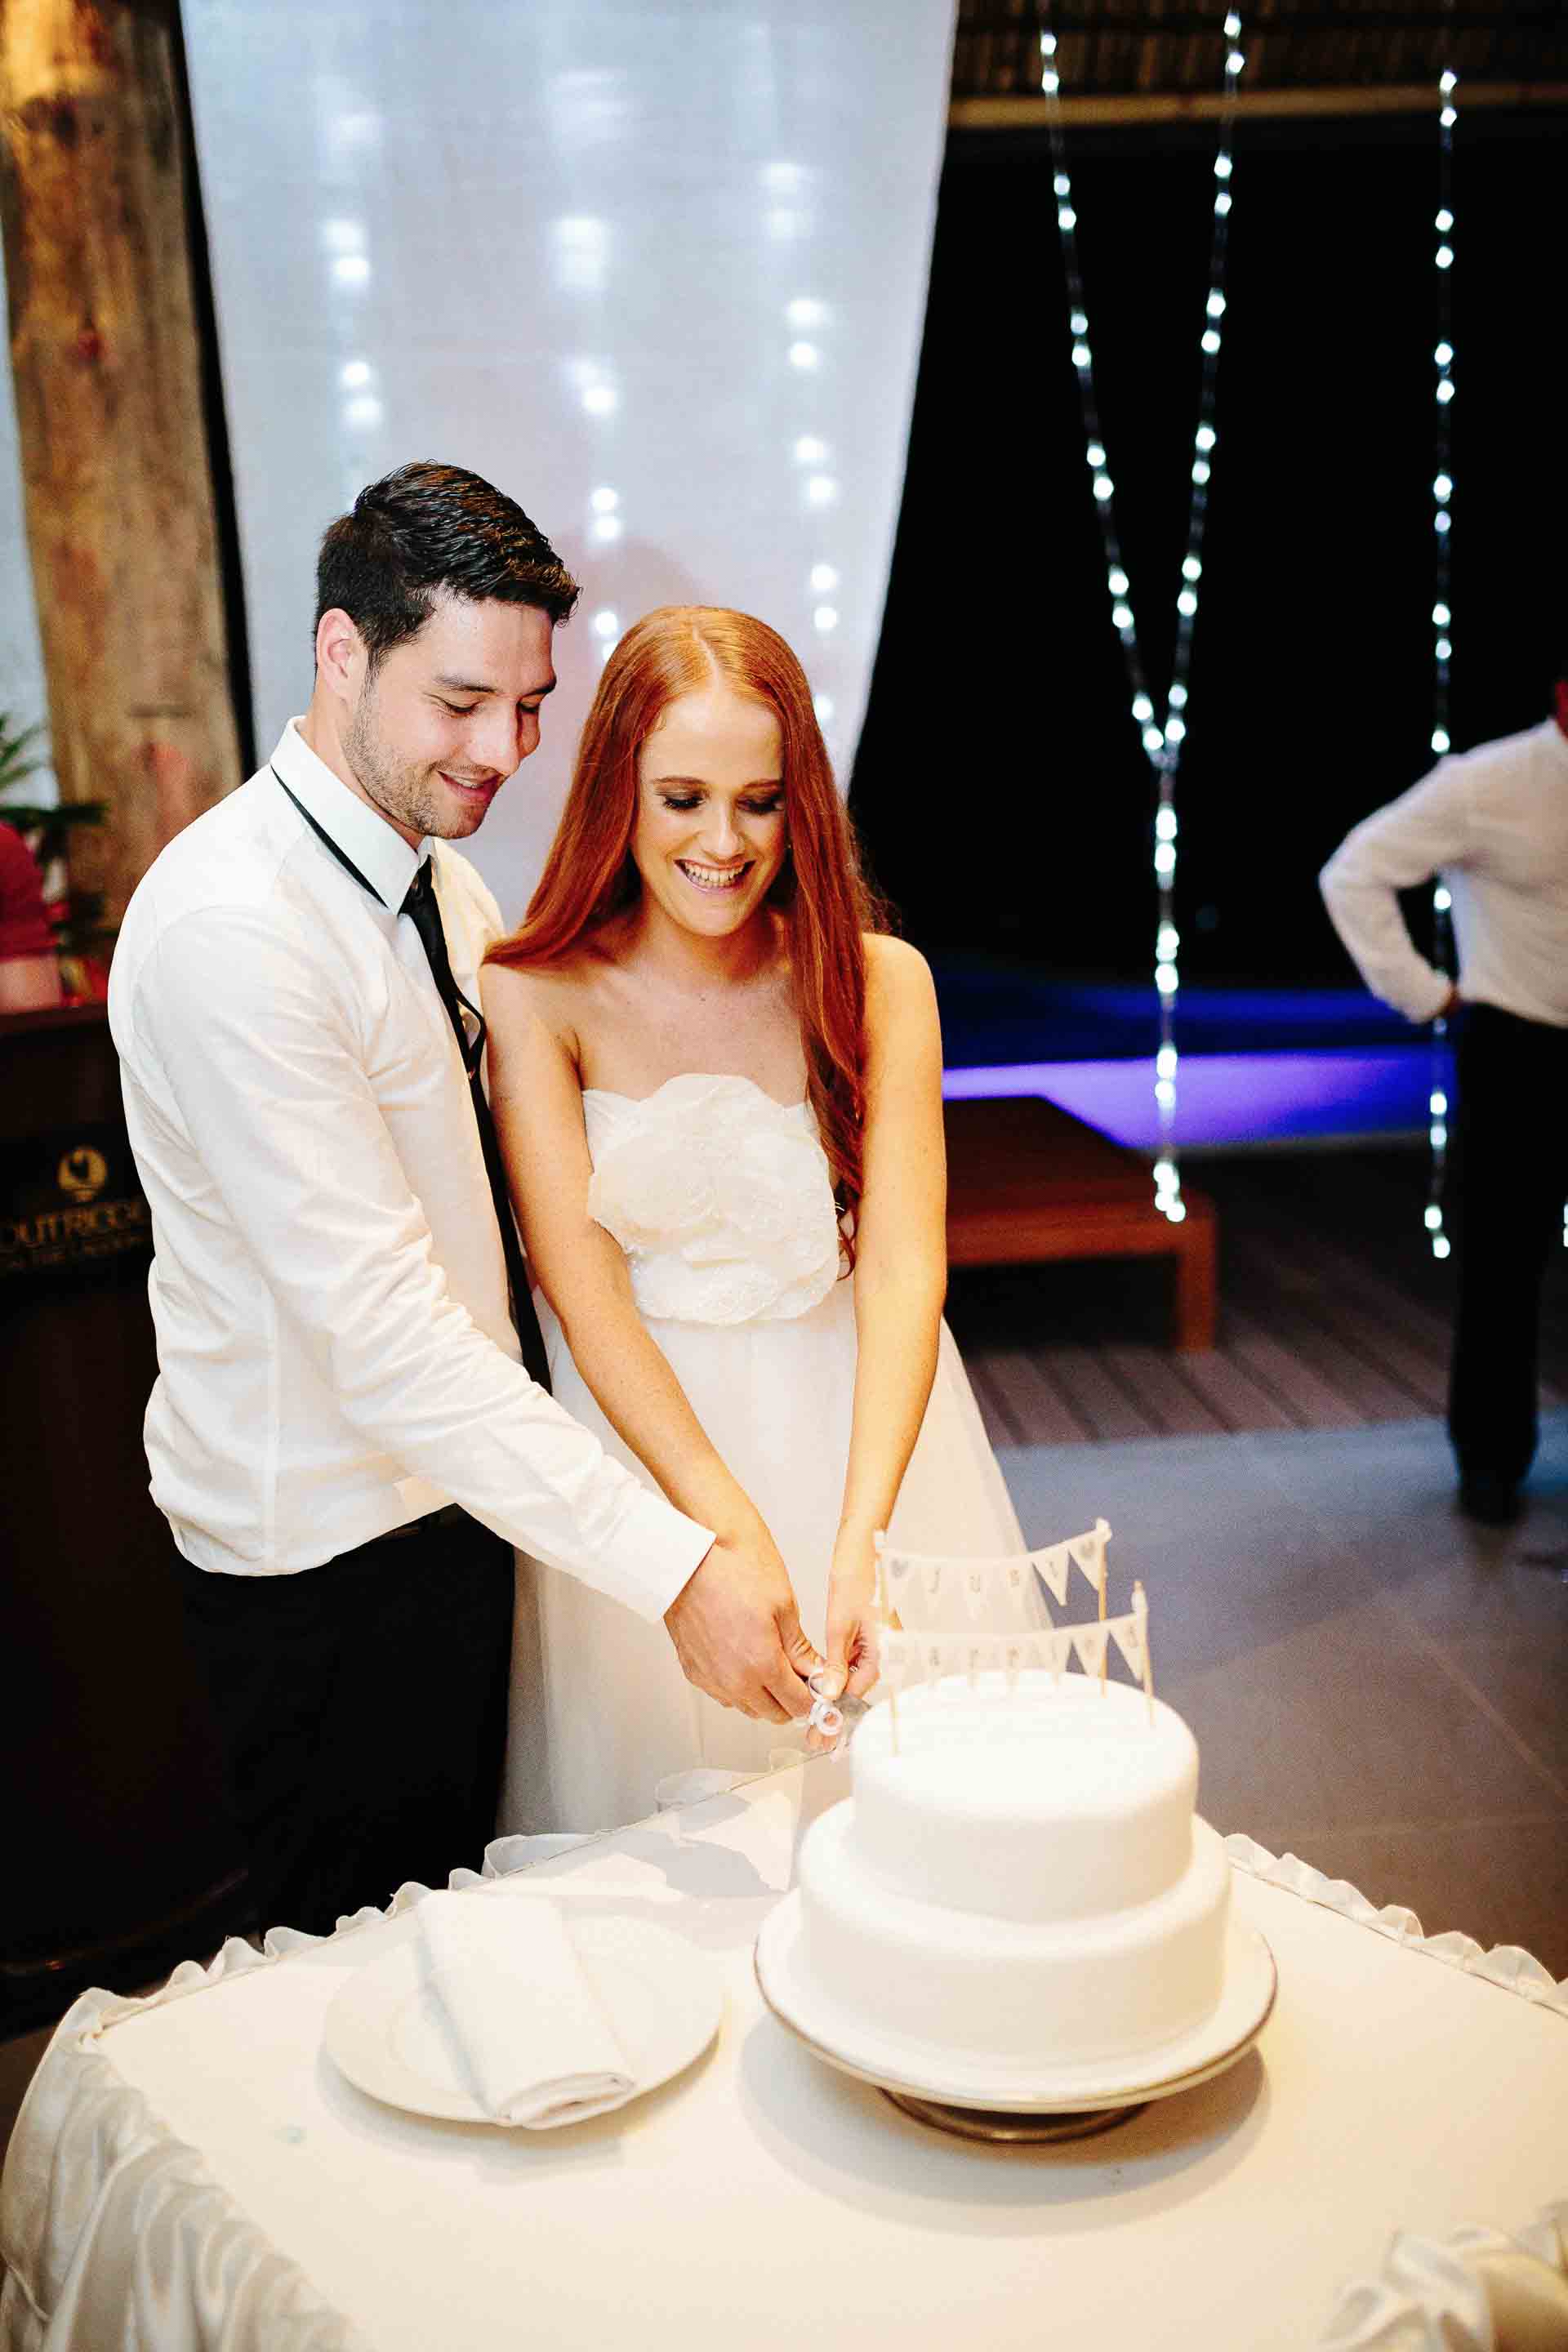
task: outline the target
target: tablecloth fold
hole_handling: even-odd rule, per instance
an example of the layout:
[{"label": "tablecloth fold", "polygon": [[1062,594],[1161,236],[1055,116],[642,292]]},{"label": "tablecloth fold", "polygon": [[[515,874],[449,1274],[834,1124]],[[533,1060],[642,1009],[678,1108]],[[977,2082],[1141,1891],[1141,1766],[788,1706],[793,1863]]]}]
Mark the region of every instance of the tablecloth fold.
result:
[{"label": "tablecloth fold", "polygon": [[1568,2342],[1568,2200],[1545,2207],[1533,2223],[1511,2238],[1495,2230],[1468,2226],[1438,2242],[1402,2231],[1391,2240],[1380,2277],[1347,2287],[1327,2334],[1321,2339],[1320,2352],[1539,2352],[1537,2347]]},{"label": "tablecloth fold", "polygon": [[1520,1947],[1503,1946],[1488,1948],[1457,1930],[1428,1937],[1414,1911],[1394,1905],[1379,1908],[1346,1881],[1333,1880],[1291,1853],[1278,1857],[1244,1834],[1231,1834],[1223,1843],[1232,1864],[1269,1884],[1279,1885],[1409,1948],[1568,2017],[1568,1979],[1558,1982],[1540,1961]]},{"label": "tablecloth fold", "polygon": [[[372,2352],[361,2332],[321,2297],[300,2267],[279,2252],[212,2177],[197,2152],[179,2140],[96,2046],[106,2026],[148,2007],[163,2004],[281,1959],[233,1937],[208,1966],[184,1962],[160,1991],[142,2000],[86,1991],[63,2019],[31,2084],[10,2144],[0,2200],[0,2343],[6,2352],[121,2352],[156,2344],[160,2352]],[[285,1935],[281,1946],[315,1939]]]}]

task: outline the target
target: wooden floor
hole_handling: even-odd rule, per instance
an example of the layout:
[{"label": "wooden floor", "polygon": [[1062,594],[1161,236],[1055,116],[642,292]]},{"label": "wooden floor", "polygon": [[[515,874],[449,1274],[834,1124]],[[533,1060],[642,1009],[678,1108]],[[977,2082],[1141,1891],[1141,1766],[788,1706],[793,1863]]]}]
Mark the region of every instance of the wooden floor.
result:
[{"label": "wooden floor", "polygon": [[[1194,1163],[1188,1173],[1216,1201],[1220,1219],[1219,1340],[1212,1353],[1175,1355],[1168,1347],[1170,1271],[1157,1263],[1131,1261],[954,1271],[947,1310],[994,1444],[1058,1444],[1256,1431],[1346,1429],[1440,1414],[1445,1408],[1452,1268],[1433,1259],[1422,1222],[1426,1176],[1424,1155],[1407,1150],[1289,1155],[1263,1154]],[[1542,1348],[1543,1404],[1568,1398],[1568,1252],[1555,1252],[1547,1279]]]}]

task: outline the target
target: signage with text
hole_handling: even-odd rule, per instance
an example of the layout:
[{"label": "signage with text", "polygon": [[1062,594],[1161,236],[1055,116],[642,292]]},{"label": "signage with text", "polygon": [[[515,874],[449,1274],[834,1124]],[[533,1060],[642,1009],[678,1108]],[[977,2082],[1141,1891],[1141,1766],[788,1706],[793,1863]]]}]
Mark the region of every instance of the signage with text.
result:
[{"label": "signage with text", "polygon": [[0,1178],[0,1286],[19,1278],[48,1275],[152,1254],[151,1217],[124,1133],[110,1126],[87,1122],[6,1142]]}]

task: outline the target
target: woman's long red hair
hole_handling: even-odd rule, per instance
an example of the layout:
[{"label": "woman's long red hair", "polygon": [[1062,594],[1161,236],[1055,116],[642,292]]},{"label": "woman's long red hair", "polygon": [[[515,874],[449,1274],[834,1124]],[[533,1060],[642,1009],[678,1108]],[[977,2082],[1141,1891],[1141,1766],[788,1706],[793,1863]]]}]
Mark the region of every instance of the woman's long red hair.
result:
[{"label": "woman's long red hair", "polygon": [[547,965],[564,959],[637,898],[642,887],[630,851],[637,808],[637,755],[670,701],[721,679],[732,689],[769,707],[780,727],[786,828],[786,857],[767,900],[784,918],[812,1104],[841,1209],[853,1219],[861,1193],[866,991],[865,932],[886,929],[886,915],[862,873],[854,831],[837,791],[805,672],[785,640],[761,620],[726,608],[672,606],[653,611],[629,629],[606,662],[581,737],[570,793],[540,882],[519,929],[489,949],[488,960],[513,965]]}]

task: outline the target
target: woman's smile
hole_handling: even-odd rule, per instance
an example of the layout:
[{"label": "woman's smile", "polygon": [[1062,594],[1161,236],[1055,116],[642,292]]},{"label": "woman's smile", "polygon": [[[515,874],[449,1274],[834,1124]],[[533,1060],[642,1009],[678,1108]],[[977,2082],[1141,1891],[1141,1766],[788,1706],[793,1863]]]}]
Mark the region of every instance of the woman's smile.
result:
[{"label": "woman's smile", "polygon": [[677,857],[674,862],[685,877],[699,888],[708,893],[720,893],[735,889],[742,886],[752,870],[752,861],[749,860],[737,867],[722,868],[692,859]]}]

